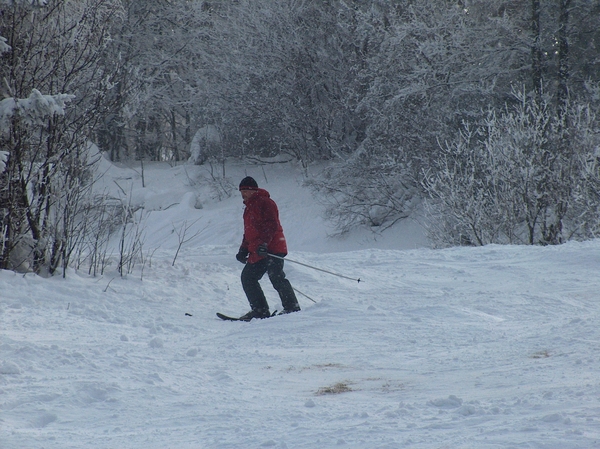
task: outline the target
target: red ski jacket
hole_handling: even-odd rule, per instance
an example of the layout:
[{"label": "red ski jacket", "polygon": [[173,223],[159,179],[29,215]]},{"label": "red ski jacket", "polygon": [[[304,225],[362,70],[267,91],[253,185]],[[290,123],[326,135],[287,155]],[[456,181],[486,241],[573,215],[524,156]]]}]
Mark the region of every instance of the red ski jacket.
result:
[{"label": "red ski jacket", "polygon": [[260,244],[267,243],[268,253],[287,255],[287,246],[282,227],[280,223],[278,209],[276,203],[270,198],[270,194],[265,190],[259,188],[254,195],[244,202],[246,207],[243,214],[244,226],[244,233],[241,248],[249,251],[248,263],[255,263],[262,259],[255,253]]}]

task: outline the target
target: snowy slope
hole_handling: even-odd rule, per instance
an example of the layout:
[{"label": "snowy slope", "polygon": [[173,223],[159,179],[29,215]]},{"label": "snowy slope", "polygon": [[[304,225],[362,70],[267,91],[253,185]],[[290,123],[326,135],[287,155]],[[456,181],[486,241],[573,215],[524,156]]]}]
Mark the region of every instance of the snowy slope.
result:
[{"label": "snowy slope", "polygon": [[[600,241],[567,244],[559,247],[498,246],[428,250],[418,225],[410,223],[375,240],[363,232],[332,241],[318,206],[302,186],[300,172],[287,165],[227,167],[233,183],[249,173],[277,200],[290,248],[289,258],[352,277],[361,277],[359,283],[288,262],[285,269],[293,286],[317,302],[298,296],[303,312],[249,323],[221,322],[213,313],[241,314],[249,310],[239,283],[240,265],[234,258],[241,236],[241,200],[237,194],[220,202],[210,199],[211,191],[201,180],[208,174],[204,167],[146,166],[143,189],[139,170],[106,166],[105,187],[127,194],[147,211],[145,249],[154,251],[151,263],[122,280],[113,270],[95,278],[73,270],[65,278],[45,279],[0,270],[0,448],[393,448],[600,448],[600,319],[599,291]],[[186,223],[203,232],[186,245],[172,265],[178,242],[175,231]],[[267,280],[263,284],[272,309],[281,307]]]}]

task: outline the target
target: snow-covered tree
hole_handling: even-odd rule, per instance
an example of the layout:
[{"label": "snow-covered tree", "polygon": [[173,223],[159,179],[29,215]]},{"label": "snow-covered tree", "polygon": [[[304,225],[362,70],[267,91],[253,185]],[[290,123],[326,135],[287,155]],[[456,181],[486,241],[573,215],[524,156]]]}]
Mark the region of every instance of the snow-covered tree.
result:
[{"label": "snow-covered tree", "polygon": [[[360,90],[356,92],[357,110],[366,125],[365,135],[353,156],[345,158],[327,170],[325,178],[317,183],[329,196],[330,210],[342,223],[373,224],[364,215],[366,204],[388,205],[388,219],[404,216],[412,206],[412,191],[422,180],[422,174],[448,169],[438,164],[448,158],[446,142],[452,142],[451,148],[459,153],[465,147],[465,159],[469,154],[464,135],[458,135],[464,122],[479,126],[489,120],[486,110],[496,111],[498,116],[505,116],[500,111],[519,103],[511,93],[514,86],[523,86],[535,96],[537,104],[547,103],[548,115],[556,114],[557,108],[565,109],[565,119],[552,124],[565,129],[555,132],[554,137],[568,133],[570,112],[578,103],[599,105],[594,96],[594,80],[598,80],[598,53],[592,49],[598,35],[596,28],[598,6],[587,0],[562,0],[558,2],[500,2],[488,0],[455,1],[437,0],[413,0],[404,3],[379,1],[380,16],[373,16],[373,9],[360,11],[362,23],[371,25],[365,52],[366,62],[358,73]],[[536,241],[556,241],[558,223],[553,223]],[[457,192],[453,198],[465,207],[455,207],[467,214],[474,205],[472,196],[461,198]],[[389,202],[389,185],[398,185],[394,201]],[[558,205],[552,216],[543,219],[562,221]],[[533,207],[531,220],[540,220]],[[364,188],[363,175],[367,177],[370,188]],[[549,177],[545,181],[554,186],[557,181]],[[404,199],[409,199],[405,207],[397,207]],[[491,167],[479,166],[478,170],[495,170]],[[353,221],[348,219],[348,213],[355,214]],[[555,144],[562,151],[566,145]],[[592,37],[591,44],[583,36]],[[531,157],[543,158],[543,153]]]},{"label": "snow-covered tree", "polygon": [[111,107],[102,113],[102,124],[97,130],[98,142],[102,150],[107,152],[113,160],[137,160],[142,159],[176,161],[189,158],[189,146],[195,130],[203,125],[197,113],[204,103],[202,92],[206,88],[200,72],[199,55],[206,44],[206,31],[210,24],[210,11],[205,2],[178,0],[168,2],[155,0],[141,2],[136,0],[123,0],[124,14],[121,20],[114,22],[111,32],[111,46],[104,59],[103,64],[111,75],[108,81],[114,86],[107,100]]},{"label": "snow-covered tree", "polygon": [[[517,27],[487,1],[473,1],[467,6],[459,2],[416,0],[399,4],[395,2],[380,2],[377,9],[358,10],[358,20],[365,32],[362,50],[365,59],[358,72],[354,97],[357,101],[356,110],[365,124],[364,136],[354,155],[344,158],[326,172],[327,176],[315,184],[328,196],[331,215],[339,215],[344,229],[349,224],[380,224],[380,229],[405,217],[414,209],[421,169],[436,160],[438,138],[445,139],[453,135],[463,119],[478,117],[486,107],[502,104],[511,83],[523,76],[527,52]],[[376,209],[379,219],[366,218]],[[369,212],[368,204],[379,205]],[[351,221],[348,214],[356,214]]]},{"label": "snow-covered tree", "polygon": [[205,108],[207,119],[225,131],[224,139],[235,154],[272,155],[286,152],[306,164],[316,159],[327,159],[339,154],[346,154],[356,147],[361,125],[348,99],[352,94],[351,88],[356,79],[357,65],[361,58],[351,26],[356,19],[354,8],[359,2],[318,2],[285,0],[276,2],[265,0],[241,1],[228,4],[217,11],[214,26],[211,30],[207,57],[201,75],[207,81],[209,101]]},{"label": "snow-covered tree", "polygon": [[45,8],[35,8],[12,2],[3,6],[0,18],[0,35],[5,36],[11,49],[3,53],[0,74],[4,84],[0,87],[7,98],[0,103],[0,149],[8,154],[4,171],[0,177],[2,248],[0,268],[20,267],[38,272],[54,272],[61,263],[66,266],[69,248],[75,238],[72,225],[81,206],[81,195],[89,181],[87,143],[108,86],[103,83],[105,74],[97,65],[102,52],[109,39],[109,22],[121,12],[118,0],[86,0],[78,2],[57,1],[48,1]]}]

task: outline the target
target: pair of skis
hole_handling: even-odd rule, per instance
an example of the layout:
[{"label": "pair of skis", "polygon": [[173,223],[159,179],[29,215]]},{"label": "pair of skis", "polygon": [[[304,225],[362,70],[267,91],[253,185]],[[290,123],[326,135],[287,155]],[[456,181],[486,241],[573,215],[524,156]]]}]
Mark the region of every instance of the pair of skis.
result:
[{"label": "pair of skis", "polygon": [[[225,315],[220,313],[216,313],[217,317],[225,321],[241,321],[248,322],[252,320],[252,318],[248,319],[247,319],[240,317],[233,317]],[[191,316],[194,316],[190,313],[185,312],[185,316],[193,317]],[[271,317],[275,315],[277,311],[275,311],[272,315],[268,316]],[[267,318],[269,317],[264,317]]]},{"label": "pair of skis", "polygon": [[[217,317],[225,321],[241,321],[248,322],[255,318],[246,318],[246,316],[238,317],[233,317],[225,315],[220,313],[216,313]],[[277,315],[282,315],[300,311],[300,309],[296,309],[298,310],[291,311],[287,311],[285,310],[277,314],[277,310],[276,310],[268,316],[260,318],[261,319],[273,317]]]}]

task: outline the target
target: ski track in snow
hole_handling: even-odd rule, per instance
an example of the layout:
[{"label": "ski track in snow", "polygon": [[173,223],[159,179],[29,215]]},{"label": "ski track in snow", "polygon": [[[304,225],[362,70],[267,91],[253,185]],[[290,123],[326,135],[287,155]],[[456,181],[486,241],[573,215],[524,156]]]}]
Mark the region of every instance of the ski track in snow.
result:
[{"label": "ski track in snow", "polygon": [[[233,259],[238,245],[201,243],[184,249],[173,267],[173,251],[157,250],[150,265],[122,280],[115,272],[94,278],[71,270],[66,278],[45,279],[0,270],[0,448],[36,448],[401,448],[600,448],[600,362],[599,293],[600,240],[552,247],[494,246],[440,250],[367,248],[344,252],[291,251],[289,258],[360,279],[360,284],[288,262],[285,269],[294,286],[318,302],[298,296],[303,312],[247,323],[220,321],[214,312],[238,315],[248,310],[239,281],[241,265]],[[262,283],[273,311],[281,307],[268,281]]]}]

